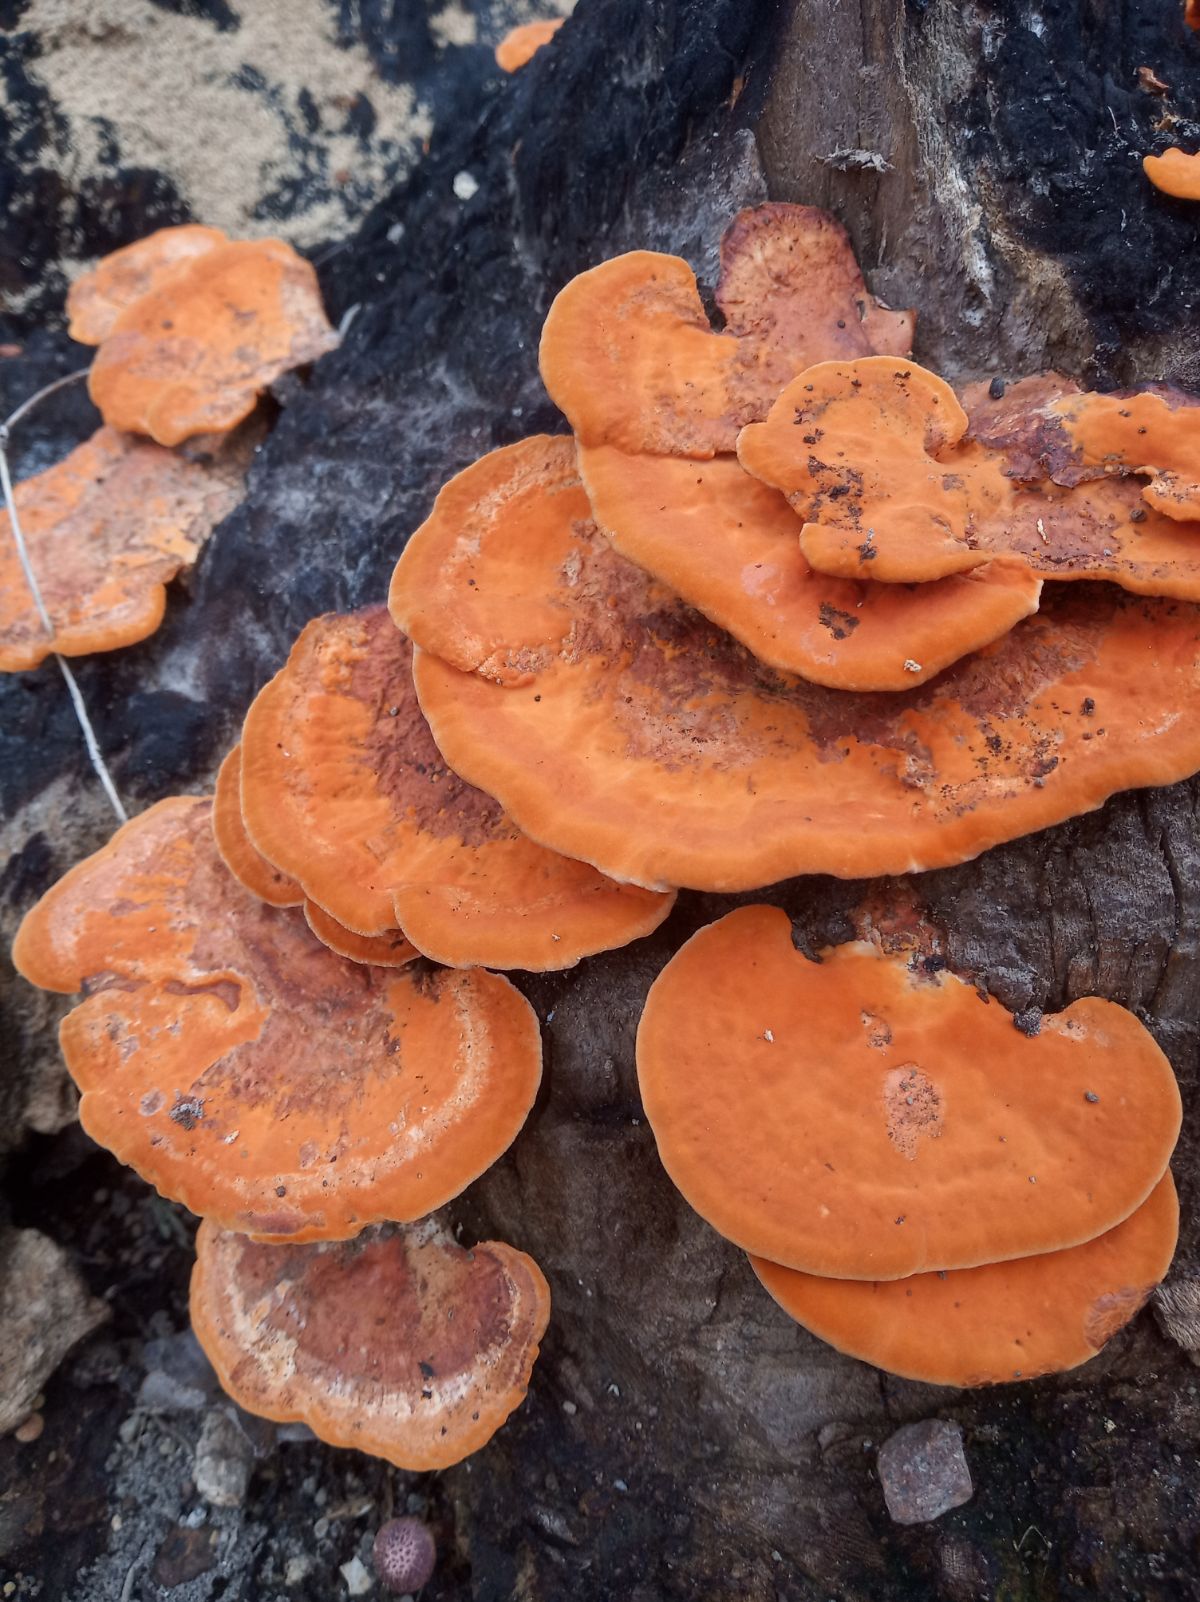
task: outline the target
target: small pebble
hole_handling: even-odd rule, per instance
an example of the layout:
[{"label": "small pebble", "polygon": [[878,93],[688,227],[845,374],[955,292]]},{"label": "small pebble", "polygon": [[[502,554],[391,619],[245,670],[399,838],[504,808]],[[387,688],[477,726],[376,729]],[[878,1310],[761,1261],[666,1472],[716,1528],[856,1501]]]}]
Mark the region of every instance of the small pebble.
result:
[{"label": "small pebble", "polygon": [[14,1431],[14,1436],[17,1441],[26,1444],[36,1441],[44,1431],[44,1420],[43,1415],[35,1411],[30,1414]]},{"label": "small pebble", "polygon": [[1085,1091],[1084,1098],[1087,1102],[1094,1104],[1098,1102],[1100,1098],[1097,1094],[1091,1091]]},{"label": "small pebble", "polygon": [[374,1578],[357,1555],[348,1562],[340,1566],[340,1572],[346,1584],[348,1593],[351,1597],[364,1595],[374,1587]]},{"label": "small pebble", "polygon": [[563,1402],[562,1407],[562,1411],[569,1416],[575,1416],[578,1410],[577,1405],[572,1401],[568,1400]]},{"label": "small pebble", "polygon": [[877,1467],[889,1516],[898,1524],[928,1523],[970,1500],[975,1491],[963,1448],[962,1430],[957,1424],[936,1419],[901,1427],[879,1448]]},{"label": "small pebble", "polygon": [[478,191],[480,183],[468,172],[464,170],[456,174],[452,183],[453,192],[460,201],[469,201]]}]

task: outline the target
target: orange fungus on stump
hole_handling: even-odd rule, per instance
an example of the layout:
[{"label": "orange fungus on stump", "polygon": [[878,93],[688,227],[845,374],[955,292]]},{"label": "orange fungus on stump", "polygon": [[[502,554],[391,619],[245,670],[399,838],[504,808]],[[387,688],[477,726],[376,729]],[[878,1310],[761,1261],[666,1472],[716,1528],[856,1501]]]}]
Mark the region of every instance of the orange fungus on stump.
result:
[{"label": "orange fungus on stump", "polygon": [[121,828],[106,847],[68,872],[25,918],[14,943],[13,958],[22,975],[46,989],[87,994],[61,1025],[61,1048],[82,1095],[80,1118],[89,1134],[168,1196],[228,1227],[269,1239],[344,1239],[377,1219],[416,1219],[457,1194],[502,1154],[525,1121],[541,1076],[538,1020],[509,982],[488,972],[401,972],[345,961],[315,938],[299,911],[267,907],[236,882],[216,853],[207,798],[174,798],[159,803]]},{"label": "orange fungus on stump", "polygon": [[802,1271],[842,1279],[887,1280],[931,1270],[963,1268],[1074,1246],[1116,1226],[1140,1206],[1163,1176],[1179,1132],[1182,1105],[1173,1070],[1147,1030],[1127,1010],[1099,998],[1081,999],[1026,1034],[999,1003],[983,1001],[971,984],[861,942],[833,948],[815,963],[794,949],[788,916],[776,907],[743,907],[698,932],[671,960],[650,989],[638,1032],[637,1061],[643,1103],[667,1172],[688,1202],[726,1237],[758,1256]]},{"label": "orange fungus on stump", "polygon": [[[467,522],[460,542],[450,521],[397,566],[391,604],[420,647],[413,670],[421,705],[447,763],[497,800],[530,837],[627,882],[733,892],[816,871],[851,877],[918,870],[966,860],[995,844],[1094,808],[1116,790],[1177,780],[1200,768],[1200,725],[1182,712],[1200,692],[1200,610],[1176,602],[1136,600],[1099,586],[1070,587],[1000,640],[910,692],[871,695],[829,690],[770,669],[615,551],[596,529],[571,468],[571,441],[534,438],[478,463],[496,515]],[[537,473],[545,474],[544,505],[530,512]],[[511,500],[500,486],[508,474],[529,492]]]},{"label": "orange fungus on stump", "polygon": [[209,250],[134,301],[118,317],[99,348],[89,375],[89,392],[107,424],[147,435],[171,447],[197,434],[230,430],[253,410],[261,392],[285,371],[312,361],[338,344],[325,316],[313,267],[282,240],[267,240],[226,244]]},{"label": "orange fungus on stump", "polygon": [[1069,1370],[1089,1360],[1139,1311],[1170,1265],[1177,1239],[1179,1207],[1169,1171],[1128,1219],[1091,1240],[1069,1248],[973,1268],[926,1273],[884,1282],[822,1278],[751,1256],[751,1265],[767,1290],[787,1313],[837,1350],[898,1375],[935,1384],[965,1386],[1000,1383]]},{"label": "orange fungus on stump", "polygon": [[262,854],[301,883],[308,897],[350,930],[380,936],[399,926],[424,954],[453,965],[556,969],[571,966],[586,954],[624,944],[655,929],[670,910],[671,898],[620,884],[527,839],[491,798],[459,780],[440,757],[417,703],[411,672],[411,647],[382,606],[317,619],[304,629],[284,669],[260,692],[244,722],[242,751],[242,806],[248,832]]},{"label": "orange fungus on stump", "polygon": [[296,881],[272,866],[255,848],[247,835],[242,817],[240,788],[241,780],[240,745],[234,745],[218,769],[212,811],[213,832],[218,851],[227,868],[241,884],[261,900],[273,906],[290,907],[303,905],[305,899],[304,891]]},{"label": "orange fungus on stump", "polygon": [[54,466],[15,485],[14,500],[34,571],[55,632],[47,635],[21,569],[6,510],[0,510],[0,672],[36,668],[51,653],[76,656],[117,649],[148,637],[161,625],[166,603],[165,585],[191,564],[213,528],[240,500],[252,442],[239,436],[210,457],[193,459],[103,427]]},{"label": "orange fungus on stump", "polygon": [[495,55],[498,66],[506,73],[514,73],[522,67],[544,46],[548,43],[562,26],[565,19],[561,17],[534,21],[514,26],[496,46]]},{"label": "orange fungus on stump", "polygon": [[1170,147],[1160,155],[1148,154],[1143,159],[1143,169],[1153,186],[1170,197],[1188,200],[1200,200],[1200,154],[1186,152],[1178,147]]},{"label": "orange fungus on stump", "polygon": [[524,1398],[550,1311],[550,1289],[533,1259],[501,1242],[484,1242],[466,1251],[428,1220],[405,1228],[371,1229],[352,1242],[307,1246],[259,1244],[205,1222],[199,1232],[189,1300],[193,1327],[226,1392],[248,1412],[280,1422],[302,1422],[331,1445],[366,1451],[414,1473],[450,1467],[486,1444]]},{"label": "orange fungus on stump", "polygon": [[86,345],[99,345],[110,334],[117,319],[129,306],[202,255],[230,241],[220,229],[190,224],[162,229],[105,256],[71,284],[66,297],[70,337]]},{"label": "orange fungus on stump", "polygon": [[700,458],[734,450],[739,427],[764,416],[788,379],[814,362],[876,351],[902,354],[911,348],[913,315],[893,312],[876,302],[866,289],[844,229],[826,213],[806,206],[772,204],[739,214],[723,237],[717,302],[727,320],[724,332],[713,332],[690,267],[678,257],[640,250],[619,256],[575,277],[557,296],[545,321],[539,353],[543,381],[582,445],[610,445],[630,453],[671,454]]}]

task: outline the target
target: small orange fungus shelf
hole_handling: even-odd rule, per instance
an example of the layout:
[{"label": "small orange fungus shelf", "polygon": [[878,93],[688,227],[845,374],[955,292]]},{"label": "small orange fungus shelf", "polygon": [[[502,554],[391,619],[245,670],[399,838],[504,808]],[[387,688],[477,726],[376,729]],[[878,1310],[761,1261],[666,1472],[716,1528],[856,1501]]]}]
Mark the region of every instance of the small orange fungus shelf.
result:
[{"label": "small orange fungus shelf", "polygon": [[100,344],[89,375],[89,393],[107,423],[117,428],[147,435],[171,447],[197,434],[228,431],[253,411],[259,396],[281,373],[314,360],[338,344],[325,316],[313,267],[283,241],[269,239],[216,245],[156,281],[118,313]]},{"label": "small orange fungus shelf", "polygon": [[652,931],[669,912],[673,897],[622,884],[527,839],[492,798],[458,779],[439,754],[415,698],[409,643],[381,606],[319,618],[305,628],[282,671],[258,695],[244,723],[240,804],[250,838],[265,858],[302,885],[305,895],[349,930],[382,937],[399,927],[422,953],[451,965],[561,969],[587,954],[621,945]]},{"label": "small orange fungus shelf", "polygon": [[63,1022],[60,1044],[82,1096],[79,1115],[87,1132],[166,1195],[229,1228],[267,1238],[303,1240],[347,1238],[375,1220],[414,1220],[456,1195],[502,1154],[524,1123],[541,1078],[538,1020],[526,1001],[502,978],[485,972],[397,971],[345,961],[315,937],[299,910],[267,907],[234,880],[215,850],[209,800],[177,797],[159,803],[120,829],[106,847],[68,872],[27,915],[14,942],[13,959],[23,976],[46,989],[87,994]]},{"label": "small orange fungus shelf", "polygon": [[0,672],[35,668],[52,652],[71,657],[116,649],[147,638],[159,627],[166,607],[166,584],[191,564],[213,528],[240,501],[253,441],[239,436],[211,454],[190,457],[103,427],[54,466],[15,485],[14,496],[22,531],[55,634],[47,635],[24,578],[6,511],[0,508]]},{"label": "small orange fungus shelf", "polygon": [[827,950],[816,963],[794,949],[788,916],[772,906],[737,909],[691,937],[650,989],[638,1033],[637,1060],[642,1098],[665,1168],[685,1199],[722,1234],[755,1255],[806,1273],[852,1280],[889,1280],[932,1270],[967,1268],[1076,1246],[1122,1223],[1163,1178],[1180,1129],[1181,1099],[1171,1067],[1147,1030],[1125,1009],[1098,998],[1081,999],[1026,1034],[1006,1010],[954,976],[858,942]]},{"label": "small orange fungus shelf", "polygon": [[494,1240],[465,1251],[431,1222],[371,1229],[350,1243],[302,1246],[261,1245],[205,1222],[199,1230],[190,1299],[193,1328],[228,1394],[249,1412],[280,1422],[302,1421],[327,1443],[368,1452],[412,1472],[448,1468],[483,1446],[524,1399],[550,1311],[550,1289],[533,1259]]},{"label": "small orange fungus shelf", "polygon": [[726,320],[723,332],[713,332],[690,267],[678,257],[640,250],[616,257],[574,278],[557,296],[546,319],[539,352],[543,380],[583,446],[609,445],[626,452],[706,458],[734,450],[739,427],[764,416],[788,379],[815,362],[878,352],[901,356],[911,348],[913,317],[884,307],[868,293],[844,229],[826,213],[810,207],[771,203],[739,214],[723,237],[716,301]]},{"label": "small orange fungus shelf", "polygon": [[1091,809],[1118,789],[1179,779],[1200,767],[1200,727],[1180,713],[1200,689],[1200,610],[1173,602],[1140,600],[1091,586],[1085,597],[1067,591],[999,640],[906,694],[855,695],[773,671],[613,549],[590,522],[567,440],[535,438],[491,455],[443,491],[454,506],[477,474],[480,514],[426,526],[397,566],[391,608],[420,647],[413,670],[421,705],[445,760],[470,783],[494,796],[529,837],[629,883],[734,891],[810,872],[855,877],[923,869],[969,859],[991,845]]},{"label": "small orange fungus shelf", "polygon": [[197,257],[230,242],[220,229],[191,224],[161,229],[132,244],[106,255],[92,268],[79,275],[66,294],[70,336],[81,343],[97,346],[111,333],[118,318],[138,300],[193,263]]},{"label": "small orange fungus shelf", "polygon": [[1171,147],[1160,155],[1148,154],[1143,159],[1143,170],[1153,186],[1171,197],[1186,200],[1200,200],[1200,153],[1189,153],[1177,147]]},{"label": "small orange fungus shelf", "polygon": [[1071,1369],[1089,1360],[1138,1312],[1169,1268],[1178,1238],[1179,1209],[1174,1184],[1168,1172],[1129,1218],[1088,1242],[1065,1249],[977,1267],[880,1282],[820,1278],[752,1256],[751,1265],[765,1287],[786,1312],[836,1349],[900,1376],[942,1385],[971,1386],[1008,1382]]},{"label": "small orange fungus shelf", "polygon": [[562,26],[565,19],[561,17],[534,21],[514,26],[496,46],[495,53],[496,62],[503,71],[510,74],[519,70],[543,47],[548,44]]}]

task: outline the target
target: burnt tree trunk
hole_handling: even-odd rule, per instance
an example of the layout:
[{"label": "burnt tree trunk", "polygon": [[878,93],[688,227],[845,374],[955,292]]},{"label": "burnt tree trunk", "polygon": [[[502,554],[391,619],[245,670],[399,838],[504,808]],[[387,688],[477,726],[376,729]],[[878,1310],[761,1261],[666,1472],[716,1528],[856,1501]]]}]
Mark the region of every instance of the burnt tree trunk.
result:
[{"label": "burnt tree trunk", "polygon": [[[767,196],[826,205],[848,225],[874,292],[919,311],[917,354],[951,379],[1057,368],[1095,385],[1163,377],[1200,387],[1198,212],[1154,193],[1140,172],[1144,152],[1199,137],[1200,37],[1184,28],[1181,0],[994,0],[796,0],[585,0],[556,43],[470,120],[440,130],[422,167],[321,270],[334,318],[357,306],[342,349],[290,387],[244,504],[218,531],[156,638],[82,670],[122,790],[135,805],[208,784],[248,702],[311,615],[380,598],[396,555],[445,478],[488,448],[561,423],[539,384],[535,358],[539,324],[554,293],[577,270],[634,245],[680,252],[712,287],[716,240],[733,210]],[[457,1555],[427,1594],[495,1599],[784,1599],[1198,1596],[1200,1396],[1196,1370],[1147,1313],[1077,1374],[994,1391],[954,1392],[896,1380],[839,1356],[792,1324],[765,1296],[739,1253],[694,1217],[664,1177],[638,1099],[631,1048],[645,988],[683,938],[732,902],[686,893],[665,929],[637,947],[521,984],[544,1018],[548,1073],[536,1114],[510,1154],[450,1211],[471,1235],[508,1238],[538,1258],[554,1288],[554,1318],[527,1404],[485,1452],[439,1479]],[[859,904],[912,900],[939,933],[951,965],[1015,1008],[1057,1009],[1081,994],[1103,994],[1138,1011],[1172,1058],[1188,1111],[1176,1168],[1185,1225],[1175,1275],[1189,1279],[1198,1265],[1197,1043],[1200,1038],[1200,783],[1118,796],[1099,813],[998,849],[966,866],[884,885],[801,879],[768,891],[813,943],[842,938]],[[51,667],[0,685],[9,861],[2,908],[9,928],[34,895],[110,829]],[[902,1530],[887,1521],[871,1449],[901,1422],[936,1416],[962,1423],[977,1495],[936,1525]],[[10,1034],[27,1064],[1,1091],[8,1129],[55,1097],[48,1006],[14,985]],[[61,341],[40,336],[0,373],[10,399],[66,361]],[[253,1498],[226,1569],[254,1596]],[[61,442],[66,408],[30,429],[31,461]],[[68,1595],[108,1602],[113,1571],[101,1565]],[[452,181],[466,171],[479,187],[464,203]],[[1150,67],[1169,92],[1140,87],[1138,67]],[[164,1306],[181,1319],[178,1274]],[[277,1517],[300,1517],[277,1487]],[[28,1156],[13,1171],[38,1185]]]}]

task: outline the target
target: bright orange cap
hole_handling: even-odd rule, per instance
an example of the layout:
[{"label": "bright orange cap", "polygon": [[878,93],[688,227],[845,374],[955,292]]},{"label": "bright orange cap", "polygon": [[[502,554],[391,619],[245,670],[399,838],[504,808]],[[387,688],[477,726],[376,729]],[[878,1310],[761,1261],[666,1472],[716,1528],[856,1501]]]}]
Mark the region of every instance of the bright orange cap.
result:
[{"label": "bright orange cap", "polygon": [[934,676],[967,653],[996,640],[1037,608],[1042,583],[1023,561],[992,561],[970,572],[918,587],[836,579],[812,570],[800,549],[797,521],[783,495],[748,475],[733,456],[720,456],[703,463],[675,457],[627,455],[609,446],[579,449],[579,465],[596,519],[616,547],[731,634],[768,665],[835,688],[862,690],[906,690]]},{"label": "bright orange cap", "polygon": [[222,230],[196,225],[163,228],[136,242],[106,255],[92,268],[81,274],[71,285],[66,296],[70,337],[84,344],[99,345],[107,338],[120,315],[141,297],[157,288],[200,256],[229,242]]},{"label": "bright orange cap", "polygon": [[261,900],[273,906],[285,907],[302,906],[305,901],[304,891],[297,881],[273,867],[256,849],[247,835],[242,817],[240,790],[241,778],[240,745],[234,745],[223,761],[217,775],[212,811],[212,820],[215,843],[225,865],[239,882]]},{"label": "bright orange cap", "polygon": [[495,47],[495,58],[500,68],[507,73],[514,73],[527,63],[539,49],[546,45],[562,26],[565,19],[560,17],[535,21],[513,27]]},{"label": "bright orange cap", "polygon": [[705,458],[734,449],[740,426],[764,416],[790,377],[816,361],[880,351],[901,354],[912,346],[913,314],[890,312],[867,292],[844,229],[827,214],[811,207],[771,204],[740,213],[723,237],[717,301],[726,318],[726,332],[713,333],[690,267],[680,258],[641,250],[617,257],[576,277],[557,295],[545,322],[539,354],[543,381],[584,446],[612,445],[624,451]]},{"label": "bright orange cap", "polygon": [[[537,515],[509,515],[501,492],[495,521],[472,524],[462,540],[430,541],[409,570],[402,558],[393,595],[421,645],[413,666],[418,696],[446,762],[501,803],[527,835],[627,882],[734,891],[813,871],[856,877],[942,866],[1096,806],[1115,790],[1178,779],[1200,768],[1200,723],[1179,714],[1200,690],[1200,613],[1188,606],[1129,599],[1100,586],[1070,586],[997,642],[908,694],[851,695],[773,672],[616,552],[587,519],[586,501],[570,477],[570,441],[534,441],[501,452],[523,483],[545,471],[548,500]],[[461,645],[454,638],[459,594],[470,595]],[[489,683],[499,663],[517,682]]]},{"label": "bright orange cap", "polygon": [[1160,155],[1148,154],[1143,159],[1143,168],[1152,185],[1162,192],[1175,198],[1194,201],[1200,199],[1200,154],[1187,152],[1177,147],[1171,147]]},{"label": "bright orange cap", "polygon": [[103,427],[54,466],[16,485],[14,497],[34,572],[56,632],[47,636],[20,566],[6,511],[0,510],[0,672],[36,668],[52,651],[70,657],[117,649],[144,639],[157,630],[165,612],[167,583],[192,563],[211,530],[241,499],[252,442],[239,437],[211,457],[193,459]]},{"label": "bright orange cap", "polygon": [[280,1422],[301,1421],[331,1445],[366,1451],[414,1473],[449,1467],[485,1445],[524,1398],[550,1311],[550,1289],[534,1260],[502,1242],[484,1242],[466,1251],[429,1220],[404,1228],[372,1229],[351,1243],[311,1246],[265,1246],[205,1222],[199,1229],[190,1298],[192,1325],[227,1394],[249,1412]]},{"label": "bright orange cap", "polygon": [[252,411],[260,393],[285,371],[312,361],[338,344],[325,316],[313,267],[283,241],[267,240],[226,244],[206,251],[131,303],[116,319],[95,357],[88,380],[90,395],[107,423],[117,428],[143,433],[170,447],[199,433],[229,431]]},{"label": "bright orange cap", "polygon": [[666,1170],[689,1203],[729,1240],[770,1261],[826,1277],[872,1280],[989,1263],[1078,1245],[1126,1219],[1162,1178],[1180,1130],[1181,1104],[1174,1073],[1148,1031],[1126,1009],[1097,998],[1081,999],[1028,1032],[1014,1026],[1013,1015],[954,976],[858,942],[834,948],[815,962],[794,949],[788,915],[773,906],[750,906],[733,912],[693,936],[667,965],[649,991],[638,1032],[637,1063],[643,1102]]},{"label": "bright orange cap", "polygon": [[314,938],[299,911],[266,907],[238,884],[215,852],[208,799],[174,798],[159,803],[120,829],[106,847],[70,871],[27,915],[14,942],[13,959],[23,976],[47,989],[88,994],[62,1024],[61,1043],[68,1067],[82,1092],[80,1119],[89,1134],[168,1196],[230,1228],[270,1239],[344,1239],[377,1219],[416,1219],[457,1194],[502,1154],[524,1122],[540,1083],[541,1053],[538,1022],[527,1002],[503,978],[481,971],[400,973],[346,962]]},{"label": "bright orange cap", "polygon": [[1082,1245],[995,1264],[880,1282],[824,1278],[795,1271],[753,1256],[750,1264],[768,1291],[789,1315],[840,1351],[906,1378],[944,1385],[973,1386],[1025,1379],[1072,1369],[1092,1358],[1141,1308],[1170,1265],[1177,1241],[1179,1209],[1174,1184],[1168,1171],[1142,1205],[1120,1224]]},{"label": "bright orange cap", "polygon": [[[1050,473],[1056,483],[1072,485],[1110,475],[1137,475],[1151,479],[1141,492],[1145,502],[1167,518],[1179,521],[1200,520],[1200,400],[1179,390],[1158,389],[1136,393],[1082,394],[1063,397],[1046,410],[1049,425],[1061,424],[1062,439],[1050,457]],[[1183,535],[1194,550],[1197,532],[1188,528]]]},{"label": "bright orange cap", "polygon": [[381,606],[317,619],[304,629],[283,670],[259,693],[244,723],[242,751],[242,809],[249,836],[265,857],[300,883],[308,897],[350,930],[378,936],[400,927],[421,952],[448,964],[546,970],[570,967],[585,955],[624,944],[655,929],[669,911],[673,898],[615,883],[584,863],[572,861],[527,840],[490,797],[461,782],[442,760],[415,699],[408,642]]}]

